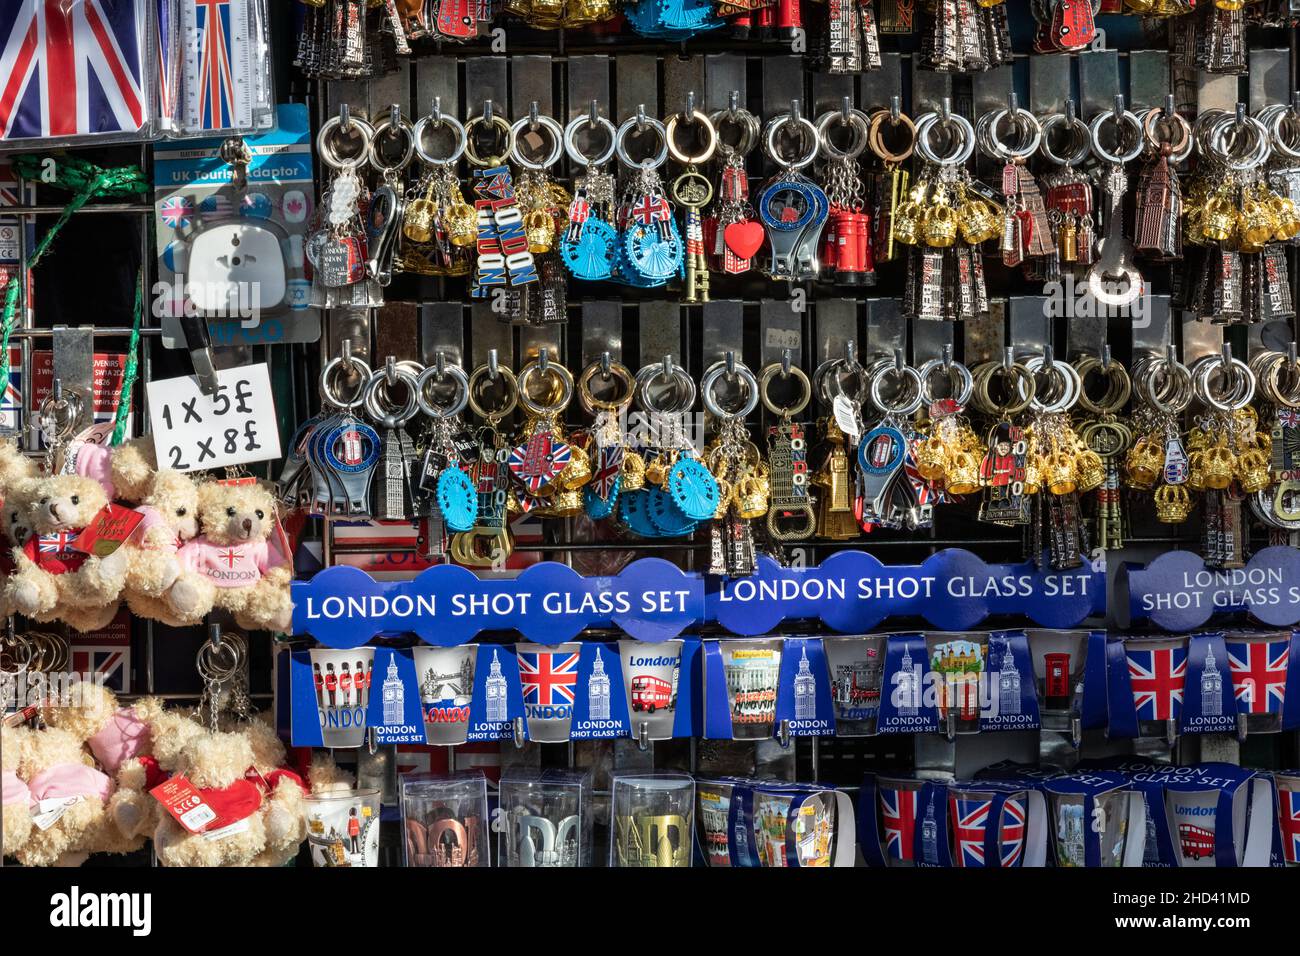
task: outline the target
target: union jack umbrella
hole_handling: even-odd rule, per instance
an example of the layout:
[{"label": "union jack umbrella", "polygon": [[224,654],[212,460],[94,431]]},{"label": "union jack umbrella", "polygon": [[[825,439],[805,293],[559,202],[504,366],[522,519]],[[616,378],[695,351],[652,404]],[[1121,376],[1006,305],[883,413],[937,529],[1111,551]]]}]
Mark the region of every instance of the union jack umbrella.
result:
[{"label": "union jack umbrella", "polygon": [[1236,698],[1246,705],[1246,712],[1250,714],[1263,714],[1280,713],[1284,703],[1289,657],[1289,640],[1261,642],[1230,642],[1226,645]]},{"label": "union jack umbrella", "polygon": [[568,444],[559,440],[549,431],[542,430],[533,434],[527,441],[513,449],[507,463],[511,472],[532,494],[536,495],[562,473],[571,460],[572,450]]},{"label": "union jack umbrella", "polygon": [[918,791],[883,787],[879,789],[880,811],[884,834],[886,855],[890,858],[905,861],[914,860],[914,839],[916,823]]},{"label": "union jack umbrella", "polygon": [[0,8],[0,140],[139,133],[148,123],[146,88],[148,0],[7,0]]},{"label": "union jack umbrella", "polygon": [[545,652],[530,653],[521,651],[518,655],[522,693],[525,704],[548,706],[574,703],[579,653]]},{"label": "union jack umbrella", "polygon": [[1138,719],[1161,721],[1177,718],[1181,708],[1186,672],[1186,647],[1181,647],[1149,649],[1130,649],[1126,651],[1131,688]]},{"label": "union jack umbrella", "polygon": [[1293,865],[1300,864],[1300,792],[1285,790],[1278,790],[1278,819],[1282,837],[1284,862]]}]

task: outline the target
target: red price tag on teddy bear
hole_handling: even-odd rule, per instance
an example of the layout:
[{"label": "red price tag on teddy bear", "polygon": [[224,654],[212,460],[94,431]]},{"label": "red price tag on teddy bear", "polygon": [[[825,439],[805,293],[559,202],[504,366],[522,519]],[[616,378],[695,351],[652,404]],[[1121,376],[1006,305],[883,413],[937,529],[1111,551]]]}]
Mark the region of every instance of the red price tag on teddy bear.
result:
[{"label": "red price tag on teddy bear", "polygon": [[85,528],[72,544],[73,548],[84,553],[100,557],[106,557],[114,552],[129,539],[144,518],[143,514],[132,509],[110,503],[96,514],[92,523]]},{"label": "red price tag on teddy bear", "polygon": [[176,821],[189,832],[195,834],[201,833],[208,825],[217,818],[217,813],[207,804],[194,786],[184,776],[176,775],[149,791]]}]

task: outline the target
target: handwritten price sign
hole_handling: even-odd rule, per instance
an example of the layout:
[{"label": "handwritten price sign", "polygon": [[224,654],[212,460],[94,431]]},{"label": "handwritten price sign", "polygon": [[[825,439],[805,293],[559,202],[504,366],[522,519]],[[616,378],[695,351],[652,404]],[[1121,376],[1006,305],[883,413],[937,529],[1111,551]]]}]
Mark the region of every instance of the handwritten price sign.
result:
[{"label": "handwritten price sign", "polygon": [[160,466],[181,470],[199,470],[281,458],[277,417],[267,365],[263,364],[218,371],[218,389],[213,396],[204,395],[195,375],[151,382],[148,387],[151,426]]}]

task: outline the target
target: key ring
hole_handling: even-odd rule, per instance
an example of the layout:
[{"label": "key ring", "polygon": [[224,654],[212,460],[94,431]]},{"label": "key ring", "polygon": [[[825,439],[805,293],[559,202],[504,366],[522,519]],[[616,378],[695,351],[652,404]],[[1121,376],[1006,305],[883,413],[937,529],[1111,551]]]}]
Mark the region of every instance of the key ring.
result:
[{"label": "key ring", "polygon": [[[468,143],[466,129],[458,120],[447,114],[440,114],[436,119],[431,116],[423,116],[416,123],[412,132],[413,148],[422,162],[431,166],[450,166],[456,163],[465,153]],[[445,157],[435,157],[425,146],[425,135],[431,128],[440,128],[446,126],[454,132],[454,142],[452,151]]]},{"label": "key ring", "polygon": [[363,405],[373,421],[389,429],[404,427],[414,416],[417,409],[417,378],[408,369],[394,367],[392,375],[393,380],[405,386],[406,394],[402,404],[394,407],[387,393],[390,386],[388,369],[378,369],[371,374],[364,393]]},{"label": "key ring", "polygon": [[[316,139],[316,149],[323,163],[332,169],[339,171],[357,169],[368,161],[375,132],[371,125],[358,117],[348,115],[345,107],[343,115],[332,117],[323,123]],[[342,138],[348,145],[349,152],[344,153],[335,138]],[[352,140],[360,140],[354,146]]]},{"label": "key ring", "polygon": [[[1190,370],[1180,362],[1163,356],[1152,356],[1143,365],[1143,372],[1135,381],[1139,396],[1163,414],[1178,416],[1188,407],[1192,396],[1192,379]],[[1158,384],[1163,381],[1166,387],[1158,391]]]},{"label": "key ring", "polygon": [[[872,377],[869,394],[873,405],[884,414],[903,416],[912,414],[921,408],[923,387],[920,374],[917,369],[907,365],[900,367],[891,361],[881,369],[880,373]],[[908,398],[893,405],[885,400],[883,392],[884,381],[891,376],[899,377],[911,387],[910,392],[902,392]]]},{"label": "key ring", "polygon": [[[564,366],[554,362],[548,362],[544,369],[539,358],[527,363],[520,372],[518,379],[518,395],[520,405],[527,411],[535,416],[550,417],[558,415],[569,405],[574,393],[574,381],[572,375]],[[538,375],[552,377],[558,382],[560,397],[550,404],[544,404],[533,399],[529,393],[529,385],[533,377]]]},{"label": "key ring", "polygon": [[[916,119],[916,135],[915,150],[927,161],[940,166],[955,166],[964,165],[970,158],[973,153],[976,141],[974,126],[960,114],[952,113],[945,120],[936,112],[927,112]],[[961,133],[957,138],[961,144],[949,155],[941,157],[934,151],[929,140],[930,133],[935,127],[944,128],[954,127]]]},{"label": "key ring", "polygon": [[[810,402],[812,395],[812,384],[806,373],[800,367],[792,365],[787,369],[782,362],[775,362],[766,366],[761,370],[758,381],[760,399],[765,408],[772,414],[782,418],[789,419],[803,411]],[[777,377],[786,380],[793,378],[799,389],[794,401],[785,406],[778,405],[771,398],[769,391],[771,384]]]},{"label": "key ring", "polygon": [[[333,357],[324,367],[321,372],[319,390],[323,401],[340,410],[353,411],[363,403],[372,373],[370,366],[360,358],[350,355],[346,357]],[[331,383],[332,376],[339,371],[353,371],[359,376],[355,394],[347,400],[341,399]]]},{"label": "key ring", "polygon": [[[1239,124],[1234,114],[1227,114],[1216,121],[1210,129],[1209,142],[1211,152],[1232,171],[1246,171],[1260,167],[1267,161],[1271,153],[1271,141],[1267,130],[1261,122],[1253,117],[1244,114]],[[1244,157],[1234,158],[1236,145],[1235,139],[1230,147],[1228,143],[1228,131],[1236,132],[1243,129],[1249,131],[1249,135],[1254,137],[1250,149]]]},{"label": "key ring", "polygon": [[[1036,397],[1037,381],[1025,364],[1017,362],[1006,364],[1002,362],[990,362],[979,367],[974,374],[975,386],[973,394],[974,403],[983,413],[1008,418],[1024,411]],[[1008,392],[1008,404],[1002,406],[993,400],[990,387],[994,379],[1007,379],[1011,382]]]},{"label": "key ring", "polygon": [[47,445],[56,446],[62,444],[72,437],[73,431],[81,416],[82,403],[78,392],[59,390],[57,398],[52,392],[43,399],[38,414],[39,427],[46,440]]},{"label": "key ring", "polygon": [[[744,107],[734,106],[724,110],[716,110],[708,115],[718,136],[717,149],[724,158],[748,155],[758,143],[761,128],[758,118]],[[734,145],[727,142],[723,132],[727,125],[740,127],[740,138]]]},{"label": "key ring", "polygon": [[[1091,132],[1088,124],[1076,116],[1068,117],[1063,113],[1054,113],[1040,120],[1041,136],[1039,151],[1044,158],[1056,165],[1072,167],[1087,161],[1091,149]],[[1057,154],[1051,146],[1051,135],[1056,127],[1066,125],[1073,143],[1077,143],[1073,152],[1063,156]]]},{"label": "key ring", "polygon": [[[577,382],[577,391],[580,404],[589,415],[599,411],[617,411],[630,404],[636,392],[636,382],[630,370],[620,362],[614,361],[605,362],[597,361],[588,365],[581,374]],[[592,389],[592,383],[598,375],[605,381],[613,380],[621,387],[613,399],[597,399]]]},{"label": "key ring", "polygon": [[[420,410],[432,419],[449,419],[463,412],[470,400],[470,379],[460,365],[444,363],[440,369],[436,363],[424,368],[415,380],[414,394]],[[445,379],[450,379],[455,387],[452,401],[441,407],[431,396],[430,386]]]},{"label": "key ring", "polygon": [[[616,149],[618,131],[611,121],[604,117],[598,116],[594,119],[585,113],[576,117],[567,124],[564,131],[564,145],[566,153],[573,162],[584,167],[602,166],[612,158]],[[608,139],[608,144],[603,151],[592,157],[585,156],[577,144],[577,135],[584,127],[592,127],[605,133]]]},{"label": "key ring", "polygon": [[[1132,384],[1128,372],[1120,362],[1112,360],[1107,364],[1095,356],[1088,355],[1079,360],[1074,367],[1079,377],[1080,385],[1078,404],[1092,415],[1108,415],[1119,411],[1127,403],[1132,392]],[[1089,375],[1095,372],[1102,374],[1107,380],[1107,390],[1100,399],[1094,400],[1089,395],[1085,386]]]},{"label": "key ring", "polygon": [[[666,357],[662,363],[651,363],[640,369],[636,375],[636,401],[642,410],[651,413],[665,415],[680,415],[688,411],[693,407],[697,394],[697,388],[693,378],[680,366],[672,362],[670,358]],[[652,385],[662,379],[674,388],[678,400],[666,408],[659,408],[652,399],[650,389]]]},{"label": "key ring", "polygon": [[[813,387],[822,403],[828,406],[833,406],[835,399],[841,396],[856,404],[861,404],[865,380],[864,370],[857,362],[842,358],[834,358],[823,362],[815,371],[813,377]],[[856,385],[851,392],[845,388],[845,380],[852,380]]]},{"label": "key ring", "polygon": [[675,136],[683,114],[675,113],[669,118],[665,126],[664,138],[668,153],[677,163],[686,166],[697,166],[709,162],[718,147],[718,132],[708,115],[699,110],[693,110],[690,115],[690,121],[687,125],[703,124],[706,131],[706,145],[700,154],[693,156],[688,155],[678,148],[675,141]]},{"label": "key ring", "polygon": [[[1279,104],[1279,108],[1271,112],[1264,122],[1269,133],[1273,149],[1291,163],[1300,162],[1300,141],[1286,135],[1287,128],[1294,132],[1300,131],[1300,118],[1292,106]],[[1298,145],[1292,146],[1293,140]]]},{"label": "key ring", "polygon": [[[1214,354],[1204,358],[1193,367],[1193,379],[1197,395],[1203,403],[1221,412],[1235,411],[1246,406],[1254,396],[1256,382],[1254,373],[1246,363],[1233,357],[1229,362],[1224,355]],[[1226,390],[1217,396],[1212,392],[1211,377],[1217,373],[1232,384],[1231,393]]]},{"label": "key ring", "polygon": [[[518,385],[516,377],[510,369],[503,366],[493,366],[490,362],[479,366],[470,374],[466,387],[466,394],[469,407],[478,417],[491,422],[499,421],[512,413],[518,405]],[[503,384],[504,397],[500,406],[489,410],[484,404],[479,394],[479,386],[486,381],[490,386],[499,381]]]},{"label": "key ring", "polygon": [[931,405],[943,399],[934,395],[929,386],[930,379],[935,371],[944,371],[950,386],[950,399],[955,405],[964,407],[970,400],[974,386],[974,378],[969,369],[962,363],[938,358],[926,360],[918,369],[922,384],[922,398],[925,405]]},{"label": "key ring", "polygon": [[1058,359],[1054,360],[1049,364],[1045,356],[1032,356],[1023,363],[1032,375],[1044,374],[1050,380],[1053,375],[1058,376],[1061,383],[1061,391],[1052,391],[1052,398],[1045,400],[1041,388],[1030,400],[1030,407],[1039,412],[1049,414],[1067,411],[1076,403],[1081,389],[1081,379],[1072,365]]},{"label": "key ring", "polygon": [[[1162,108],[1153,108],[1147,112],[1142,121],[1144,136],[1147,142],[1158,152],[1167,144],[1170,148],[1169,159],[1177,164],[1188,158],[1193,148],[1193,140],[1191,126],[1185,118],[1179,113],[1166,114]],[[1162,139],[1159,133],[1171,123],[1178,132],[1179,139],[1172,141]]]},{"label": "key ring", "polygon": [[[730,364],[726,361],[720,361],[711,366],[706,372],[700,383],[700,393],[705,410],[714,417],[722,421],[734,421],[746,419],[757,406],[760,399],[760,389],[756,376],[743,363],[736,361]],[[744,390],[744,399],[740,407],[731,411],[723,409],[713,392],[714,388],[723,376],[739,380]]]},{"label": "key ring", "polygon": [[[511,128],[511,156],[517,164],[526,169],[537,171],[543,171],[555,165],[563,154],[565,147],[565,131],[556,120],[548,116],[540,115],[536,117],[525,117],[515,122]],[[522,147],[521,135],[524,131],[533,132],[544,130],[551,136],[551,145],[543,160],[538,161],[527,158]]]},{"label": "key ring", "polygon": [[[629,118],[619,126],[614,140],[616,153],[620,161],[630,169],[639,169],[647,171],[656,169],[665,162],[669,151],[666,126],[653,117],[643,117],[638,115]],[[638,162],[633,160],[627,150],[627,138],[634,133],[641,133],[646,129],[651,130],[660,140],[658,152]]]},{"label": "key ring", "polygon": [[[870,121],[866,115],[857,109],[851,109],[847,114],[842,110],[834,110],[826,112],[817,120],[816,127],[820,153],[826,160],[837,161],[854,160],[861,156],[869,144]],[[853,137],[848,148],[842,150],[832,142],[830,135],[831,121],[837,121],[840,126],[848,126],[853,133]]]},{"label": "key ring", "polygon": [[[1123,110],[1117,114],[1115,110],[1107,110],[1096,115],[1089,126],[1091,148],[1099,160],[1114,165],[1123,165],[1135,159],[1142,153],[1144,146],[1143,127],[1135,114],[1128,110]],[[1125,128],[1131,127],[1134,133],[1133,141],[1124,152],[1112,153],[1100,144],[1100,131],[1107,120],[1118,125],[1121,135]],[[1116,142],[1123,142],[1122,134]]]},{"label": "key ring", "polygon": [[[415,140],[414,127],[397,112],[390,110],[386,118],[374,126],[372,138],[369,147],[369,164],[382,174],[396,174],[407,167],[415,153]],[[396,163],[391,164],[383,162],[384,141],[395,137],[399,138],[402,144],[401,157]]]},{"label": "key ring", "polygon": [[[1019,107],[1013,112],[1005,108],[981,116],[984,135],[982,143],[991,157],[1009,163],[1025,160],[1038,151],[1043,138],[1041,125],[1035,116],[1027,110]],[[1022,124],[1029,129],[1029,140],[1020,148],[1013,148],[1002,141],[998,132],[999,125],[1010,117],[1014,129],[1020,129]]]},{"label": "key ring", "polygon": [[[881,109],[874,112],[870,118],[868,129],[868,143],[873,153],[884,162],[897,164],[906,161],[913,153],[917,137],[917,129],[915,124],[907,115],[900,112],[895,116],[891,110]],[[890,122],[891,127],[895,128],[901,125],[907,131],[908,141],[905,149],[900,152],[893,152],[885,146],[882,132],[886,119]]]},{"label": "key ring", "polygon": [[[464,151],[465,156],[471,164],[484,168],[501,166],[514,151],[514,132],[510,123],[503,117],[494,113],[490,119],[482,115],[471,118],[464,124],[466,144]],[[479,156],[474,141],[476,131],[485,123],[505,138],[504,147],[500,153],[484,157]]]},{"label": "key ring", "polygon": [[[805,168],[813,162],[818,154],[820,147],[817,127],[806,117],[796,116],[791,113],[782,113],[772,118],[767,125],[763,137],[764,152],[771,160],[788,172]],[[807,152],[791,160],[783,159],[776,147],[777,133],[791,124],[800,132],[801,142],[805,137],[810,141]]]}]

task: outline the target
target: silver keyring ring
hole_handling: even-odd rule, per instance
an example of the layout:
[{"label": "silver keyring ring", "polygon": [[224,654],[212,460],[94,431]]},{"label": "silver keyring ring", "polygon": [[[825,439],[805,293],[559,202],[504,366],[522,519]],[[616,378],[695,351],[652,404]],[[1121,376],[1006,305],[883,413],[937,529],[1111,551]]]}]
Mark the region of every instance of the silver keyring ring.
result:
[{"label": "silver keyring ring", "polygon": [[[761,129],[758,118],[741,106],[734,109],[716,110],[708,115],[718,134],[718,150],[724,157],[748,155],[758,143]],[[737,126],[742,130],[739,142],[735,146],[724,141],[722,134],[724,123]]]},{"label": "silver keyring ring", "polygon": [[[430,418],[446,420],[460,414],[467,406],[469,398],[469,376],[459,365],[445,364],[440,372],[436,365],[427,366],[416,379],[414,393],[420,410]],[[430,384],[448,377],[458,386],[454,400],[447,407],[439,407],[429,400],[427,389]]]},{"label": "silver keyring ring", "polygon": [[401,406],[391,411],[386,412],[380,402],[380,390],[388,388],[388,373],[386,369],[378,369],[372,373],[364,393],[364,407],[374,422],[388,428],[402,427],[414,417],[417,409],[417,378],[406,369],[396,368],[393,375],[394,381],[399,382],[407,388],[406,397]]},{"label": "silver keyring ring", "polygon": [[349,411],[354,410],[362,404],[372,371],[369,365],[364,360],[352,355],[347,361],[351,363],[351,369],[359,375],[360,381],[354,396],[349,401],[341,401],[330,383],[332,375],[341,368],[345,368],[345,360],[341,357],[332,358],[322,369],[320,378],[319,389],[323,401],[336,408]]},{"label": "silver keyring ring", "polygon": [[[770,159],[787,171],[791,171],[805,168],[813,162],[818,154],[820,147],[817,128],[812,121],[802,116],[795,118],[791,113],[784,113],[776,116],[768,123],[763,135],[764,150]],[[807,153],[792,160],[783,159],[776,149],[776,135],[788,124],[792,124],[810,139],[810,145]]]},{"label": "silver keyring ring", "polygon": [[[887,359],[888,364],[881,368],[879,373],[872,376],[869,394],[873,405],[883,413],[894,415],[909,415],[917,411],[923,403],[923,382],[917,369],[907,365],[900,368]],[[887,404],[883,396],[883,382],[891,373],[900,376],[913,387],[906,400],[896,405]]]},{"label": "silver keyring ring", "polygon": [[944,371],[955,393],[950,397],[954,404],[964,407],[969,401],[973,391],[973,375],[963,363],[952,361],[945,366],[944,360],[936,358],[925,361],[918,369],[922,384],[922,396],[925,404],[931,404],[944,399],[933,395],[929,387],[929,379],[936,370]]},{"label": "silver keyring ring", "polygon": [[1073,167],[1086,161],[1091,151],[1091,134],[1088,124],[1078,117],[1074,117],[1068,128],[1070,133],[1079,137],[1079,146],[1073,153],[1063,157],[1055,153],[1050,144],[1051,133],[1058,126],[1066,124],[1069,118],[1063,113],[1056,113],[1048,116],[1040,121],[1041,130],[1040,153],[1049,161],[1057,165]]},{"label": "silver keyring ring", "polygon": [[[947,121],[942,120],[938,113],[929,112],[922,115],[915,120],[916,130],[915,148],[925,160],[941,166],[955,166],[964,165],[972,156],[976,142],[975,128],[968,120],[956,113],[950,114]],[[949,156],[941,157],[932,149],[928,139],[929,131],[936,126],[942,127],[955,126],[961,131],[961,146]]]},{"label": "silver keyring ring", "polygon": [[[1008,109],[1003,108],[986,115],[988,119],[985,129],[989,145],[997,158],[1007,162],[1026,159],[1038,151],[1043,138],[1041,125],[1035,116],[1027,110],[1018,107],[1013,115]],[[999,139],[998,128],[1002,121],[1012,116],[1014,124],[1018,130],[1022,122],[1030,129],[1030,140],[1024,147],[1017,149],[1008,146]]]},{"label": "silver keyring ring", "polygon": [[[349,116],[347,132],[342,130],[342,118],[336,116],[326,121],[321,127],[316,140],[317,153],[325,165],[336,170],[356,170],[369,160],[371,147],[374,137],[374,129],[369,123],[355,116]],[[334,143],[334,134],[342,132],[349,137],[354,129],[360,134],[361,145],[355,156],[346,159],[340,155]]]},{"label": "silver keyring ring", "polygon": [[[382,173],[399,172],[408,166],[415,152],[414,127],[399,116],[397,124],[389,117],[375,125],[369,149],[369,161],[371,166]],[[381,161],[379,143],[386,137],[394,134],[402,136],[405,140],[405,145],[401,159],[395,164],[389,165]]]},{"label": "silver keyring ring", "polygon": [[[586,167],[603,165],[614,156],[617,140],[617,129],[611,121],[599,115],[594,122],[589,116],[584,114],[576,117],[567,124],[564,131],[564,144],[567,155],[574,163]],[[604,151],[594,157],[586,157],[577,146],[577,134],[585,127],[591,126],[605,131],[609,141]]]},{"label": "silver keyring ring", "polygon": [[[672,363],[666,375],[663,363],[653,363],[643,367],[636,373],[634,395],[637,403],[641,410],[651,414],[670,415],[683,414],[693,408],[697,395],[697,388],[694,379],[680,366]],[[675,404],[666,408],[660,408],[651,401],[649,388],[655,382],[665,379],[679,391],[678,400]]]},{"label": "silver keyring ring", "polygon": [[[1114,111],[1108,110],[1097,115],[1090,124],[1089,128],[1092,150],[1098,158],[1105,162],[1117,165],[1122,165],[1135,159],[1141,154],[1145,146],[1145,138],[1142,126],[1135,114],[1128,110],[1121,111],[1119,120],[1116,120]],[[1135,130],[1134,142],[1125,153],[1111,153],[1100,144],[1100,130],[1108,120],[1124,126],[1130,126]]]},{"label": "silver keyring ring", "polygon": [[[668,155],[666,126],[658,120],[650,117],[631,117],[618,128],[615,138],[615,151],[620,161],[630,169],[653,170],[664,164]],[[651,157],[638,162],[632,160],[626,149],[626,139],[634,131],[642,132],[645,128],[654,131],[660,140],[659,151]],[[637,129],[640,123],[641,129]]]},{"label": "silver keyring ring", "polygon": [[[429,116],[421,117],[415,124],[412,136],[416,155],[426,164],[432,166],[449,166],[455,163],[463,156],[467,143],[467,135],[463,124],[450,115],[443,114],[436,120]],[[444,125],[451,127],[455,134],[455,147],[449,156],[440,158],[429,153],[424,145],[424,137],[429,128]]]},{"label": "silver keyring ring", "polygon": [[[705,374],[700,383],[700,394],[705,410],[714,417],[724,421],[742,420],[750,415],[756,408],[760,399],[760,389],[756,376],[742,363],[736,362],[731,370],[725,362],[719,362],[712,366]],[[713,394],[713,389],[720,377],[732,375],[739,379],[746,389],[745,400],[739,409],[729,412],[720,406]]]},{"label": "silver keyring ring", "polygon": [[545,158],[539,162],[531,160],[524,156],[520,143],[521,134],[525,131],[535,132],[532,117],[526,117],[515,122],[511,129],[511,154],[516,163],[527,170],[544,171],[557,163],[565,151],[564,130],[556,120],[548,116],[540,115],[536,119],[537,129],[544,129],[552,138],[551,147]]},{"label": "silver keyring ring", "polygon": [[[870,121],[866,114],[856,108],[850,110],[847,116],[840,110],[829,111],[818,118],[816,125],[821,155],[826,159],[834,161],[854,160],[861,156],[868,146]],[[831,141],[829,131],[832,121],[837,121],[842,126],[849,126],[855,135],[848,149],[842,150]]]}]

